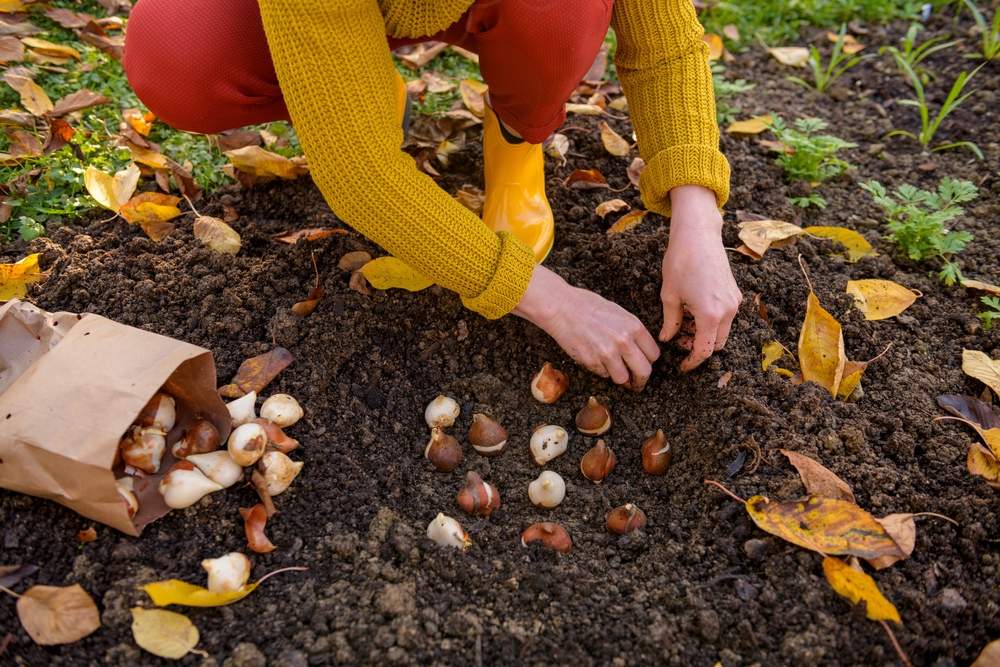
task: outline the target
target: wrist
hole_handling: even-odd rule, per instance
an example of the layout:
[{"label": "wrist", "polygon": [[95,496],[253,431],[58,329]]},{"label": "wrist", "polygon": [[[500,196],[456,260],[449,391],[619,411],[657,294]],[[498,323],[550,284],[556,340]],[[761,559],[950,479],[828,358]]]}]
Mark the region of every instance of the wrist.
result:
[{"label": "wrist", "polygon": [[690,230],[708,231],[721,236],[723,222],[721,213],[718,208],[715,193],[711,189],[696,185],[684,185],[673,188],[670,192],[672,210],[671,225],[671,231],[685,231]]},{"label": "wrist", "polygon": [[512,309],[511,313],[523,318],[544,329],[546,323],[556,317],[559,306],[564,300],[559,295],[569,286],[559,275],[540,265],[536,264],[528,286],[520,302]]}]

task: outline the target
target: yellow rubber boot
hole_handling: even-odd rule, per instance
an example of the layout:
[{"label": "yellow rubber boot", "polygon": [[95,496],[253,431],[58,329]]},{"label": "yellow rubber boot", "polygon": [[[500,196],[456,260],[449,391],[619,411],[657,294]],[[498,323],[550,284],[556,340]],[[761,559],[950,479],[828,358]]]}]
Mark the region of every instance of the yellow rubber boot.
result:
[{"label": "yellow rubber boot", "polygon": [[545,193],[544,156],[540,145],[527,143],[511,144],[503,137],[498,116],[487,104],[483,121],[483,145],[486,189],[483,213],[483,220],[492,231],[508,231],[534,250],[536,263],[544,262],[551,250],[554,240],[554,218]]}]

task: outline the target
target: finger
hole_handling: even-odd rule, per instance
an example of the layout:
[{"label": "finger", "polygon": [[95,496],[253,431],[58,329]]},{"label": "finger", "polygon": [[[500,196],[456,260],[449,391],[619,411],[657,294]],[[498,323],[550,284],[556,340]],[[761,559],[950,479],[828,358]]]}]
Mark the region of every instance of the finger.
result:
[{"label": "finger", "polygon": [[727,341],[731,328],[733,317],[725,317],[720,323],[715,339],[714,351],[717,351],[723,349]]},{"label": "finger", "polygon": [[710,357],[714,349],[716,332],[718,331],[720,318],[712,318],[702,317],[698,327],[691,353],[682,363],[680,369],[685,372],[689,371],[696,367]]},{"label": "finger", "polygon": [[679,298],[675,295],[671,294],[662,296],[663,304],[663,324],[659,336],[660,342],[666,342],[672,339],[677,333],[682,323],[683,319],[681,304]]},{"label": "finger", "polygon": [[604,366],[607,370],[612,381],[620,385],[625,384],[629,379],[629,373],[628,369],[619,355],[613,357],[609,357],[604,360]]},{"label": "finger", "polygon": [[695,319],[691,316],[686,315],[681,324],[680,329],[681,332],[689,334],[695,334],[697,331],[697,327]]},{"label": "finger", "polygon": [[659,358],[661,351],[656,341],[645,327],[641,327],[639,331],[633,336],[634,343],[650,363],[654,362]]},{"label": "finger", "polygon": [[681,335],[673,341],[680,347],[688,351],[692,351],[694,347],[694,343],[695,339],[694,336],[686,335]]},{"label": "finger", "polygon": [[630,372],[630,387],[635,391],[641,391],[647,383],[652,371],[652,365],[643,352],[636,346],[631,346],[623,355],[624,360],[627,365]]}]

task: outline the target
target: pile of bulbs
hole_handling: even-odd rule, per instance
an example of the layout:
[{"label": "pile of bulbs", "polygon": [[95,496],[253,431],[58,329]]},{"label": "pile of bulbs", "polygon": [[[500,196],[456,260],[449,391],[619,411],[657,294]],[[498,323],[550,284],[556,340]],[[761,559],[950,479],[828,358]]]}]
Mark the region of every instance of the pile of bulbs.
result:
[{"label": "pile of bulbs", "polygon": [[[459,466],[463,450],[457,440],[443,431],[453,425],[461,410],[456,400],[439,395],[425,409],[425,420],[431,429],[431,437],[423,454],[439,471],[450,472]],[[457,501],[465,512],[474,516],[487,516],[500,507],[500,496],[495,486],[485,481],[476,472],[468,471],[464,488],[458,492]],[[536,466],[541,467],[567,451],[570,436],[562,426],[544,424],[534,429],[529,444],[529,454]],[[503,427],[485,415],[475,413],[468,437],[474,449],[483,456],[497,456],[507,449],[509,440]],[[546,470],[528,485],[528,498],[537,508],[550,509],[559,505],[566,495],[566,482],[556,471]],[[600,438],[594,447],[584,454],[580,462],[581,473],[589,481],[599,485],[614,469],[618,458]],[[568,376],[546,363],[531,382],[532,395],[541,403],[553,404],[569,388]],[[439,512],[427,528],[427,536],[440,545],[466,549],[472,544],[468,534],[458,521]],[[544,547],[568,553],[572,547],[571,537],[563,527],[551,522],[541,522],[528,527],[522,534],[522,545],[537,541]],[[670,466],[673,455],[661,429],[643,443],[641,449],[643,467],[650,475],[664,475]],[[601,436],[611,428],[612,420],[609,410],[593,396],[576,416],[575,425],[580,433],[589,436]],[[621,535],[646,526],[646,514],[632,503],[611,510],[606,519],[606,530]]]},{"label": "pile of bulbs", "polygon": [[[180,440],[172,446],[171,452],[178,460],[163,477],[158,488],[168,506],[177,510],[189,507],[208,494],[230,487],[244,477],[244,468],[255,464],[270,496],[279,495],[287,489],[304,464],[293,461],[286,455],[300,444],[281,430],[295,424],[304,414],[296,400],[288,394],[274,394],[264,401],[258,418],[255,413],[256,392],[252,392],[227,404],[233,428],[226,449],[222,449],[218,430],[210,420],[200,418],[185,430]],[[124,500],[130,520],[138,512],[139,504],[133,488],[134,479],[159,472],[166,448],[167,433],[175,426],[177,414],[175,398],[162,391],[153,396],[120,441],[118,456],[125,467],[126,477],[116,480],[116,488]]]}]

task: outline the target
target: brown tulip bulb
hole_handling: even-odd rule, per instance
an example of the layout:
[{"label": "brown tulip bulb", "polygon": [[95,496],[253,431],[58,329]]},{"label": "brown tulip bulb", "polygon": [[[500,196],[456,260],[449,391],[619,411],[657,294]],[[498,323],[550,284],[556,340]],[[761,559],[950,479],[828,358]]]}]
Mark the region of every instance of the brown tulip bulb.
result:
[{"label": "brown tulip bulb", "polygon": [[522,545],[526,547],[531,542],[540,542],[541,546],[545,548],[557,550],[564,553],[568,553],[572,547],[572,541],[568,532],[562,527],[557,524],[549,522],[535,523],[522,533]]},{"label": "brown tulip bulb", "polygon": [[473,422],[469,431],[469,440],[476,452],[487,457],[499,455],[507,449],[509,443],[507,434],[501,425],[482,414],[473,414]]},{"label": "brown tulip bulb", "polygon": [[431,428],[431,438],[425,449],[424,455],[434,466],[438,471],[449,472],[457,468],[462,459],[462,452],[461,447],[457,440],[443,432],[439,427]]},{"label": "brown tulip bulb", "polygon": [[579,412],[576,417],[576,426],[581,433],[591,436],[598,436],[607,432],[611,426],[611,417],[608,409],[597,401],[595,397],[590,397],[588,403]]},{"label": "brown tulip bulb", "polygon": [[615,466],[617,461],[616,456],[612,450],[608,448],[603,440],[598,440],[597,444],[585,454],[581,460],[580,467],[582,474],[589,480],[599,484],[612,470]]},{"label": "brown tulip bulb", "polygon": [[639,508],[631,503],[615,508],[608,515],[606,521],[606,528],[611,534],[623,535],[632,531],[646,526],[646,517],[644,512]]},{"label": "brown tulip bulb", "polygon": [[539,373],[534,376],[531,383],[531,390],[534,397],[540,402],[546,404],[554,403],[568,388],[569,380],[567,375],[552,367],[550,363],[545,363]]},{"label": "brown tulip bulb", "polygon": [[186,429],[181,440],[176,443],[172,449],[173,455],[179,459],[185,459],[190,455],[207,453],[217,450],[220,445],[220,435],[213,423],[208,420],[202,419],[197,421]]},{"label": "brown tulip bulb", "polygon": [[672,452],[670,444],[666,440],[662,430],[658,430],[655,436],[648,439],[643,443],[641,451],[642,457],[642,464],[646,472],[652,475],[664,475],[669,468],[672,460]]},{"label": "brown tulip bulb", "polygon": [[496,488],[492,484],[484,481],[475,471],[468,471],[466,485],[458,492],[457,501],[464,511],[471,515],[488,516],[500,507],[500,497]]}]

